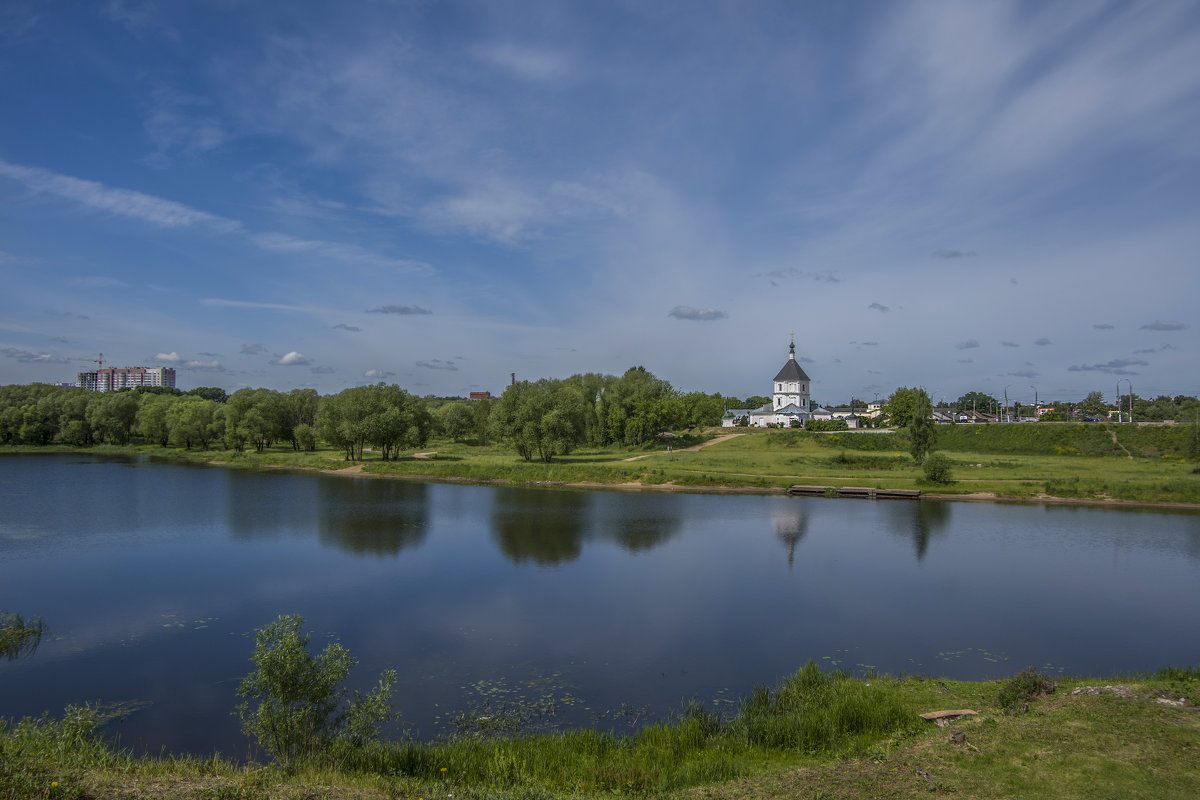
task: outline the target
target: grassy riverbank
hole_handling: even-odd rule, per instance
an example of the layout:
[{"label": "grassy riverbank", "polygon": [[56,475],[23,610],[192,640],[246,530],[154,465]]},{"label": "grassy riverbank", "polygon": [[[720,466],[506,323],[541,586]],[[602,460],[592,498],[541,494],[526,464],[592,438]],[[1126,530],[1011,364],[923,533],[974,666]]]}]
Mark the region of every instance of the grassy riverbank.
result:
[{"label": "grassy riverbank", "polygon": [[[769,692],[762,689],[743,699],[736,714],[722,717],[698,707],[686,709],[671,722],[626,735],[581,731],[553,735],[492,738],[465,737],[435,744],[400,743],[341,748],[287,772],[276,767],[238,766],[218,758],[135,757],[114,751],[93,733],[88,712],[75,710],[59,720],[25,721],[0,728],[0,798],[241,798],[357,798],[554,798],[663,797],[670,798],[913,797],[946,792],[961,798],[1071,798],[1124,797],[1193,798],[1200,792],[1200,708],[1200,670],[1166,670],[1150,678],[1059,679],[1052,694],[1029,694],[1040,686],[1028,674],[1003,681],[975,682],[821,674],[811,665]],[[918,717],[921,712],[965,709],[981,712],[941,728]],[[951,731],[962,731],[964,741],[951,741]]]},{"label": "grassy riverbank", "polygon": [[1192,426],[1154,426],[1047,423],[941,427],[935,448],[951,460],[952,481],[931,484],[908,455],[907,433],[862,431],[822,434],[788,430],[719,429],[635,448],[582,449],[548,463],[523,461],[504,445],[482,445],[441,440],[428,444],[424,455],[408,454],[386,462],[368,450],[360,464],[347,463],[341,451],[327,448],[304,454],[284,445],[256,451],[188,450],[150,446],[90,448],[89,452],[137,452],[160,457],[257,469],[277,467],[351,471],[372,475],[520,485],[590,485],[695,490],[778,491],[794,484],[920,489],[927,494],[1020,500],[1122,501],[1127,503],[1200,505],[1200,462],[1193,458]]}]

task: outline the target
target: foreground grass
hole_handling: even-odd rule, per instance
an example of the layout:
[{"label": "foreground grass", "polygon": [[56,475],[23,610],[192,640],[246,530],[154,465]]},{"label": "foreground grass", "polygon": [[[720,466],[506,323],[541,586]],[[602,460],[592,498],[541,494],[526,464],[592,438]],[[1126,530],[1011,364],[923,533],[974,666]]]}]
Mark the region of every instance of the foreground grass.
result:
[{"label": "foreground grass", "polygon": [[[1188,459],[1190,426],[1154,427],[1046,423],[939,427],[936,448],[950,458],[953,481],[942,484],[929,483],[909,456],[906,433],[847,432],[822,435],[790,430],[714,429],[681,440],[657,441],[638,448],[617,447],[582,449],[547,463],[523,461],[502,444],[482,445],[438,439],[425,447],[425,458],[410,454],[386,463],[369,451],[361,465],[347,462],[340,450],[325,448],[312,453],[295,452],[288,446],[269,448],[265,452],[204,451],[154,447],[92,448],[90,452],[139,453],[180,460],[216,463],[246,469],[291,468],[334,470],[350,468],[369,474],[436,480],[523,485],[585,484],[710,490],[717,489],[777,491],[794,484],[811,484],[921,490],[927,494],[985,495],[1014,500],[1060,499],[1094,501],[1115,500],[1147,504],[1200,504],[1200,462]],[[732,433],[740,435],[696,451],[687,446]]]},{"label": "foreground grass", "polygon": [[[1200,671],[1172,670],[1147,678],[1093,680],[1061,679],[1053,695],[1018,699],[1002,708],[1004,682],[953,682],[912,678],[855,678],[820,673],[810,665],[772,691],[760,690],[743,699],[737,715],[726,719],[696,707],[685,709],[672,721],[626,736],[583,730],[551,735],[491,739],[463,738],[438,744],[381,744],[361,749],[339,748],[288,773],[275,767],[239,766],[217,759],[132,757],[109,749],[94,733],[87,709],[71,709],[61,720],[29,720],[0,727],[0,798],[306,798],[559,798],[661,797],[672,798],[913,797],[948,791],[961,798],[1079,798],[1112,797],[1192,798],[1200,794],[1200,761],[1194,752],[1200,739]],[[982,713],[951,723],[966,739],[952,743],[949,732],[917,717],[923,711],[970,708]]]}]

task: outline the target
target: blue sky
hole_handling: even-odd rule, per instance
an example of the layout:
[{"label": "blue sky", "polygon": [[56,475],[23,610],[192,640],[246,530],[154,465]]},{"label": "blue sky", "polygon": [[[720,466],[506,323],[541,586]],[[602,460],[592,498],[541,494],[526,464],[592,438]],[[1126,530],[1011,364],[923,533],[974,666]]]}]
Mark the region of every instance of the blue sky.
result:
[{"label": "blue sky", "polygon": [[639,363],[682,389],[766,395],[793,333],[817,401],[833,403],[916,384],[950,400],[971,389],[1017,398],[1081,399],[1089,390],[1200,394],[1196,355],[1200,322],[1200,6],[1193,2],[435,2],[70,2],[7,0],[0,20],[0,383],[70,380],[96,352],[110,365],[175,366],[180,386],[313,386],[324,392],[382,379],[423,395],[502,390],[509,379],[616,373]]}]

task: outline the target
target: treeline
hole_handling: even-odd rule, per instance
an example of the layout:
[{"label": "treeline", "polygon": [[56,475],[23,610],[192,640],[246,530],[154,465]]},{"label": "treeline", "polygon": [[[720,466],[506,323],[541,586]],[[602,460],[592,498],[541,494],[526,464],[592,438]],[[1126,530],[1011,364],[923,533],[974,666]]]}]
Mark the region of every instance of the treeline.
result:
[{"label": "treeline", "polygon": [[319,396],[314,389],[295,389],[288,392],[245,388],[228,395],[222,390],[208,387],[185,392],[169,389],[141,387],[126,391],[104,392],[34,384],[0,386],[0,443],[11,445],[42,445],[59,444],[82,447],[100,444],[123,445],[137,443],[207,449],[219,443],[222,449],[241,451],[250,445],[259,451],[284,442],[296,450],[314,451],[319,439],[345,449],[348,459],[362,457],[363,444],[370,444],[387,457],[402,447],[423,445],[430,434],[433,420],[422,401],[394,386],[377,385],[351,388],[333,395]]},{"label": "treeline", "polygon": [[313,451],[320,441],[343,450],[348,460],[361,460],[368,446],[388,461],[402,451],[423,447],[433,435],[485,444],[494,439],[510,444],[523,458],[547,460],[580,446],[641,445],[664,431],[719,425],[727,407],[741,405],[740,399],[698,392],[682,393],[640,366],[618,376],[591,373],[510,385],[500,398],[470,401],[460,398],[417,397],[394,385],[379,384],[349,388],[334,394],[320,395],[313,389],[274,390],[244,388],[227,395],[219,388],[203,387],[184,392],[175,389],[143,387],[115,392],[99,392],[37,384],[0,386],[0,444],[76,446],[146,444],[207,449],[214,446],[239,451],[251,447],[260,452],[274,445],[287,444],[297,451]]},{"label": "treeline", "polygon": [[627,370],[621,377],[592,373],[578,374],[562,380],[549,379],[511,384],[496,402],[491,412],[490,431],[510,443],[526,461],[536,458],[549,462],[554,455],[567,454],[577,446],[603,447],[614,444],[637,447],[664,432],[698,426],[719,426],[726,409],[740,404],[739,399],[698,392],[684,393],[675,390],[669,383],[639,366]]}]

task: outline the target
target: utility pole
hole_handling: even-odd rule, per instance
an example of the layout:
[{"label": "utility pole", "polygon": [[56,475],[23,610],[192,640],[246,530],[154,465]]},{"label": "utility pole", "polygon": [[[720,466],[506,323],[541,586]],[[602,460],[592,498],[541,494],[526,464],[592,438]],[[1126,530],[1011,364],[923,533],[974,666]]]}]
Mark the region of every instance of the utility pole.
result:
[{"label": "utility pole", "polygon": [[1119,420],[1120,422],[1121,396],[1119,390],[1119,383],[1123,380],[1128,384],[1129,392],[1128,399],[1129,397],[1129,417],[1128,422],[1132,423],[1134,421],[1133,414],[1133,397],[1131,380],[1127,378],[1125,379],[1118,379],[1118,400]]}]

